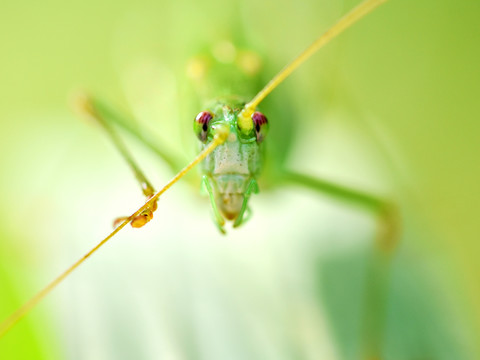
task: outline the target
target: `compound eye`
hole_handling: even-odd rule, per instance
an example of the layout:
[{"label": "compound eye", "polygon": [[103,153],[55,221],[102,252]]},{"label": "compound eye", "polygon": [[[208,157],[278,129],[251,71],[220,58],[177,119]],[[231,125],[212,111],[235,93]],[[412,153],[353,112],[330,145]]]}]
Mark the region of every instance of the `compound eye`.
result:
[{"label": "compound eye", "polygon": [[258,112],[255,112],[252,114],[252,118],[255,131],[256,134],[257,142],[258,143],[262,142],[266,135],[268,131],[268,121],[266,117],[262,113]]},{"label": "compound eye", "polygon": [[208,126],[210,122],[213,118],[213,114],[209,111],[201,111],[196,117],[194,121],[194,129],[195,133],[200,140],[200,141],[205,142],[206,142],[208,133],[209,126]]}]

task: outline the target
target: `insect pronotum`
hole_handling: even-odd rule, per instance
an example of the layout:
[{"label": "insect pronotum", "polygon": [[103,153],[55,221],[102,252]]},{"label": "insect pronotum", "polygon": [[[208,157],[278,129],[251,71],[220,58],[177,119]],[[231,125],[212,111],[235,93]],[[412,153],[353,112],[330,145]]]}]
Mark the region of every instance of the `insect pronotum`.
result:
[{"label": "insect pronotum", "polygon": [[[329,41],[387,0],[366,0],[348,13],[309,46],[296,58],[279,72],[265,87],[252,98],[245,98],[248,94],[232,93],[213,100],[194,119],[194,130],[201,144],[201,152],[160,190],[155,192],[152,186],[132,158],[120,139],[118,138],[111,125],[115,123],[122,126],[121,119],[100,101],[87,97],[80,98],[77,104],[79,109],[83,114],[95,119],[103,126],[133,171],[148,201],[128,217],[119,218],[113,231],[88,252],[0,324],[0,338],[73,271],[129,223],[134,227],[141,227],[152,219],[159,197],[196,165],[201,164],[203,175],[203,185],[210,198],[214,221],[220,231],[225,232],[224,226],[226,221],[231,221],[234,227],[240,226],[247,220],[249,213],[248,201],[252,194],[258,192],[257,180],[262,166],[262,149],[264,141],[268,141],[268,124],[267,117],[257,110],[258,105],[282,82],[296,69]],[[359,203],[376,213],[385,227],[379,247],[388,255],[392,247],[395,228],[393,207],[385,200],[373,195],[347,188],[282,169],[277,175],[286,180],[298,182],[315,189]],[[193,63],[191,70],[194,77],[204,70],[201,63]],[[177,164],[164,153],[163,159],[172,167]],[[255,59],[246,59],[246,66],[255,67]]]}]

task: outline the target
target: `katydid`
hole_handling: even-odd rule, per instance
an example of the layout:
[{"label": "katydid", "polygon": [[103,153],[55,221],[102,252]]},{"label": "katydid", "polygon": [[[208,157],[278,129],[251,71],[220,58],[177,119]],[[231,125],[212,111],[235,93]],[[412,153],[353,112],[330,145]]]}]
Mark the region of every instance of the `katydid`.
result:
[{"label": "katydid", "polygon": [[[263,114],[258,107],[264,98],[305,61],[329,41],[386,0],[366,0],[346,15],[282,70],[259,92],[253,98],[249,97],[258,90],[242,83],[237,86],[243,79],[241,72],[251,73],[256,71],[256,55],[245,51],[244,56],[238,64],[225,65],[228,61],[228,56],[223,58],[222,64],[207,63],[214,68],[223,66],[223,70],[234,71],[233,65],[238,66],[239,75],[209,77],[205,62],[200,58],[193,61],[189,70],[193,81],[219,83],[214,86],[226,89],[221,96],[210,99],[194,118],[193,127],[201,149],[199,155],[174,176],[170,182],[157,192],[135,162],[116,132],[114,126],[120,126],[134,135],[138,135],[134,129],[130,128],[124,118],[98,99],[86,96],[80,99],[78,108],[86,115],[93,118],[103,126],[120,152],[132,169],[147,199],[144,205],[130,216],[117,219],[115,229],[96,246],[10,316],[0,324],[0,338],[4,334],[75,269],[104,244],[113,237],[124,227],[129,224],[135,227],[142,227],[153,218],[159,197],[196,165],[200,164],[203,176],[202,184],[210,200],[214,222],[220,231],[224,233],[226,221],[231,221],[234,228],[243,225],[250,216],[250,197],[260,190],[257,180],[262,176],[264,146],[268,139],[269,120],[274,127],[275,119],[267,120],[268,114]],[[395,225],[393,206],[381,197],[287,170],[283,168],[277,168],[272,171],[278,179],[296,183],[362,205],[373,212],[385,229],[385,233],[380,236],[381,241],[380,246],[388,253],[392,247]],[[178,160],[158,149],[158,153],[172,169],[179,167]],[[147,143],[150,148],[157,149],[155,144]]]}]

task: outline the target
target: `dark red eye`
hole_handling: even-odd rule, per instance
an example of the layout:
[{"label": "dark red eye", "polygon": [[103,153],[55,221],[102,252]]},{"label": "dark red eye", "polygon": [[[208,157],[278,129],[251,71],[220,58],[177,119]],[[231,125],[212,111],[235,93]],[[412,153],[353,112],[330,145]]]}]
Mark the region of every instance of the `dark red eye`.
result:
[{"label": "dark red eye", "polygon": [[212,120],[213,116],[212,112],[206,111],[201,111],[196,117],[194,123],[194,130],[198,138],[203,142],[207,141],[208,129],[208,125],[211,120]]},{"label": "dark red eye", "polygon": [[258,112],[254,112],[252,115],[252,118],[258,143],[262,142],[266,135],[268,131],[268,121],[266,117],[262,113]]}]

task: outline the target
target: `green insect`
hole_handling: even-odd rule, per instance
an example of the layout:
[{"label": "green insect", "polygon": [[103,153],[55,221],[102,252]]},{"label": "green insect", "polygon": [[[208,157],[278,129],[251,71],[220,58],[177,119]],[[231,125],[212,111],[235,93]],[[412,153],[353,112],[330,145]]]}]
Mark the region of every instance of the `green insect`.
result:
[{"label": "green insect", "polygon": [[[273,178],[280,182],[293,182],[364,206],[373,211],[384,227],[380,244],[387,254],[392,246],[395,228],[393,205],[380,197],[284,169],[283,162],[284,156],[275,161],[264,163],[264,159],[272,150],[282,154],[281,140],[288,131],[288,118],[284,120],[286,126],[277,126],[276,119],[262,113],[258,107],[265,97],[299,66],[327,42],[386,0],[366,0],[345,16],[269,82],[264,89],[258,92],[259,57],[252,51],[227,42],[222,43],[215,51],[199,55],[189,63],[188,73],[202,101],[207,100],[194,118],[193,129],[199,143],[200,153],[163,188],[156,192],[150,182],[136,163],[115,131],[114,126],[118,126],[138,137],[159,154],[172,169],[180,169],[180,162],[155,144],[144,139],[140,133],[129,125],[128,120],[97,98],[82,97],[77,105],[83,114],[93,118],[102,125],[133,171],[147,199],[146,203],[131,215],[117,219],[115,230],[85,255],[0,325],[0,337],[87,258],[129,223],[134,227],[142,227],[151,220],[158,207],[157,202],[160,196],[199,163],[202,175],[202,188],[209,198],[215,225],[224,234],[227,221],[235,228],[244,225],[251,217],[251,197],[262,189],[262,184],[268,184],[268,180]],[[269,131],[268,116],[277,131]],[[269,136],[274,137],[272,145],[269,149]]]},{"label": "green insect", "polygon": [[[268,119],[257,108],[263,99],[300,65],[328,41],[384,1],[365,1],[315,42],[274,78],[256,95],[260,81],[258,70],[261,60],[258,55],[249,49],[237,48],[231,42],[225,41],[192,59],[188,65],[187,72],[203,110],[195,117],[193,129],[200,142],[202,150],[206,150],[220,134],[224,139],[207,153],[201,167],[203,188],[210,198],[214,221],[220,231],[225,234],[225,221],[232,221],[234,227],[240,226],[250,217],[249,200],[251,195],[259,192],[258,180],[273,179],[277,182],[292,182],[353,201],[363,204],[377,212],[388,211],[386,201],[377,196],[313,178],[290,171],[284,167],[285,152],[280,149],[287,146],[284,142],[291,127],[288,123],[290,119],[283,117],[275,119],[276,131],[272,134],[270,153],[276,153],[275,157],[270,157],[267,170],[263,171],[266,145],[268,148]],[[155,190],[116,134],[112,125],[119,126],[139,139],[157,153],[175,172],[182,167],[182,161],[174,158],[166,151],[144,138],[139,131],[129,125],[129,121],[110,106],[95,98],[82,98],[79,105],[81,112],[88,115],[103,126],[131,168],[139,182],[146,197],[151,198],[149,206],[136,216],[119,218],[117,223],[122,220],[129,220],[133,227],[141,227],[152,219],[158,197],[154,196]]]}]

